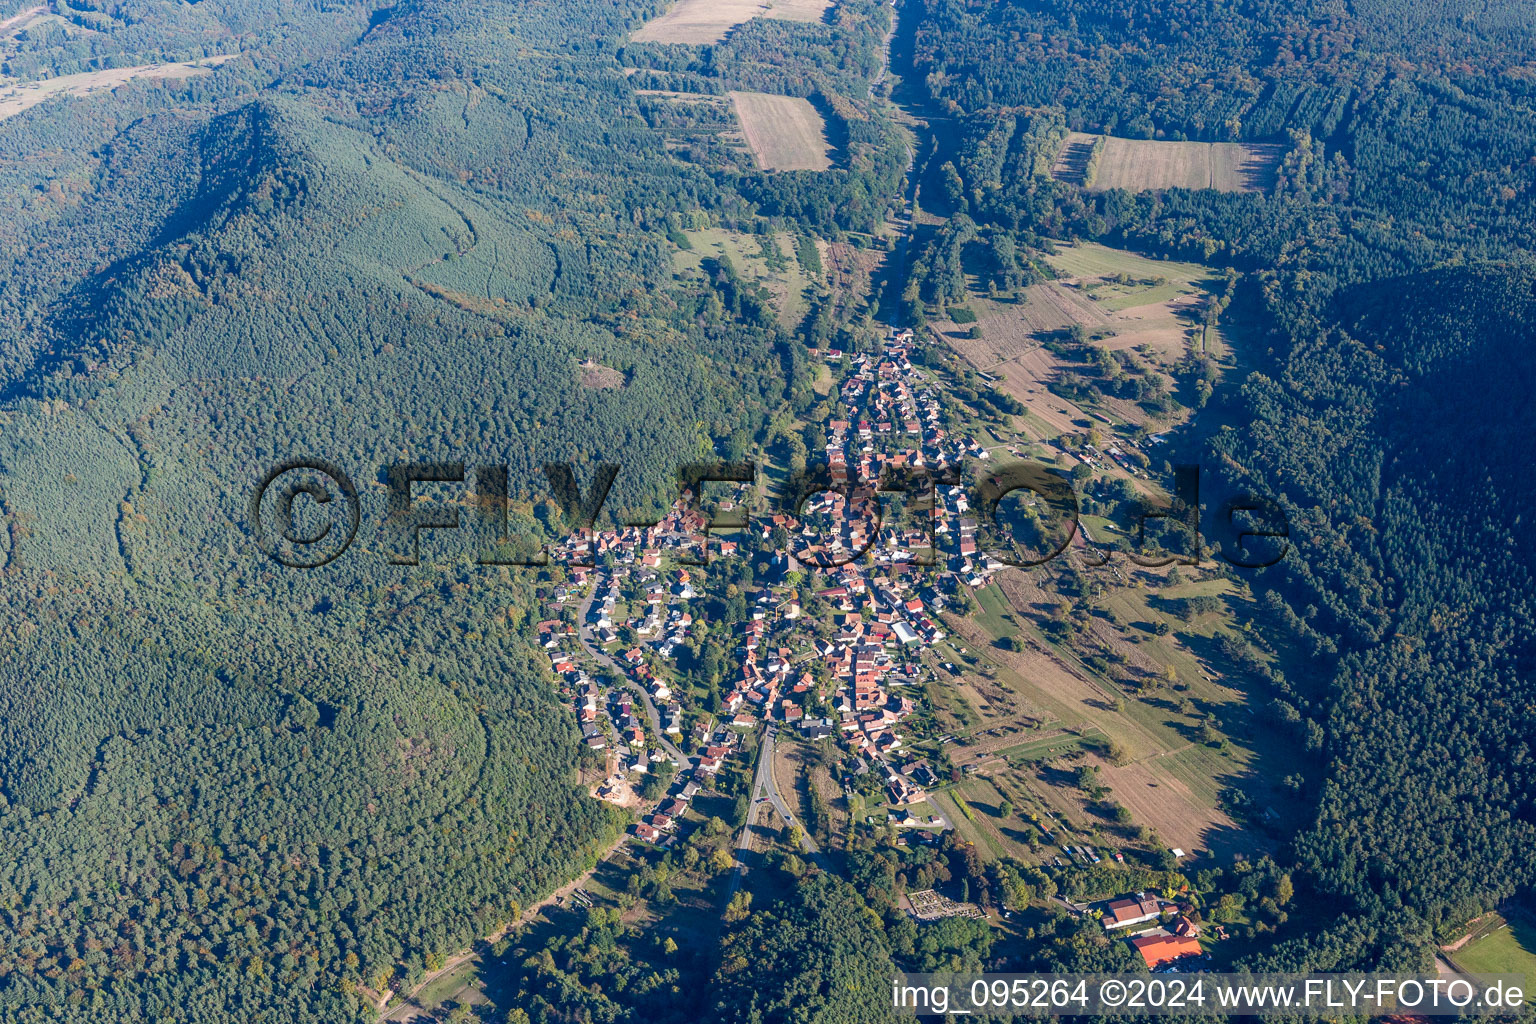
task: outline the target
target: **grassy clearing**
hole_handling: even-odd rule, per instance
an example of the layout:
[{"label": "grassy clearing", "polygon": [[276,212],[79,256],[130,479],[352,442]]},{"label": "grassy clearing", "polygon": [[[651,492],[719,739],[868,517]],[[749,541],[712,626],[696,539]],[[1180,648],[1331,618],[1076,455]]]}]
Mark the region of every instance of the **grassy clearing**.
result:
[{"label": "grassy clearing", "polygon": [[1090,242],[1067,245],[1059,245],[1056,252],[1045,257],[1048,263],[1060,273],[1072,278],[1091,277],[1111,277],[1121,273],[1138,278],[1161,276],[1171,281],[1188,283],[1212,276],[1208,268],[1196,263],[1152,259],[1124,250],[1117,249]]},{"label": "grassy clearing", "polygon": [[972,615],[973,620],[981,624],[994,639],[1012,635],[1018,629],[1005,618],[1010,611],[1005,598],[997,587],[989,586],[973,592],[978,610]]},{"label": "grassy clearing", "polygon": [[457,968],[436,979],[417,993],[413,1001],[429,1013],[437,1010],[450,1002],[471,1004],[484,1001],[479,982],[481,963],[477,960],[469,960]]},{"label": "grassy clearing", "polygon": [[1450,955],[1455,966],[1467,972],[1477,974],[1523,974],[1528,982],[1536,977],[1536,925],[1526,914],[1511,915],[1502,925],[1495,925],[1492,930]]},{"label": "grassy clearing", "polygon": [[1014,764],[1057,758],[1084,749],[1084,737],[1075,734],[1063,733],[1051,737],[1033,740],[996,751],[996,755]]},{"label": "grassy clearing", "polygon": [[[798,325],[809,309],[808,291],[811,281],[795,256],[795,239],[786,231],[764,236],[740,233],[718,228],[685,231],[691,249],[677,249],[673,255],[673,273],[682,276],[702,274],[702,261],[708,258],[727,258],[743,280],[768,288],[782,325],[791,329]],[[832,381],[829,372],[826,385],[830,391]]]}]

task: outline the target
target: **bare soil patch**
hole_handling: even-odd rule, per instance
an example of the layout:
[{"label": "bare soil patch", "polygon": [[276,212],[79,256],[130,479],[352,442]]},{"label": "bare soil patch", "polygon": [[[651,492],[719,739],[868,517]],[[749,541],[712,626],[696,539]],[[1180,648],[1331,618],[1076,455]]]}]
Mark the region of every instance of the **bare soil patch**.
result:
[{"label": "bare soil patch", "polygon": [[581,382],[584,387],[595,390],[620,389],[626,384],[624,373],[589,359],[578,364]]}]

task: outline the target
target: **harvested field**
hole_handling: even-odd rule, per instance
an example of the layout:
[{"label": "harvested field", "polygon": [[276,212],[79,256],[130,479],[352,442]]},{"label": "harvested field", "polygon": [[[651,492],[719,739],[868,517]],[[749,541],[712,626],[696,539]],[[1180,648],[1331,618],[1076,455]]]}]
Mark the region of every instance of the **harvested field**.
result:
[{"label": "harvested field", "polygon": [[832,166],[831,149],[820,113],[804,98],[762,93],[732,91],[730,94],[748,144],[761,167],[772,170],[826,170]]},{"label": "harvested field", "polygon": [[1045,337],[1076,324],[1091,328],[1109,325],[1111,318],[1084,295],[1058,282],[1048,282],[1024,288],[1018,301],[1006,302],[975,299],[969,304],[977,314],[982,337],[974,340],[968,337],[969,327],[945,320],[935,320],[934,326],[954,348],[980,369],[986,370],[1039,347]]},{"label": "harvested field", "polygon": [[801,22],[820,22],[831,5],[831,0],[770,0],[765,5],[767,9],[764,16],[778,19]]},{"label": "harvested field", "polygon": [[115,88],[137,78],[167,79],[188,78],[209,73],[213,67],[233,59],[239,55],[225,55],[181,63],[161,63],[59,76],[48,80],[13,84],[0,91],[0,120],[5,120],[56,96],[81,96]]},{"label": "harvested field", "polygon": [[971,348],[980,341],[958,341],[941,334],[963,358],[975,368],[1002,378],[1001,390],[1023,402],[1034,419],[1045,429],[1032,432],[1041,438],[1052,437],[1079,429],[1073,421],[1086,417],[1085,413],[1075,405],[1049,391],[1048,386],[1063,370],[1063,362],[1047,350],[1015,338],[1017,353],[1001,359],[991,358],[1009,343],[1007,338],[1000,338],[1000,344],[991,349]]},{"label": "harvested field", "polygon": [[1156,758],[1146,762],[1117,766],[1099,760],[1099,777],[1110,789],[1115,800],[1130,810],[1136,822],[1154,828],[1164,846],[1192,852],[1198,849],[1209,849],[1220,852],[1238,842],[1240,834],[1235,823],[1225,814],[1203,802],[1170,772],[1160,770]]},{"label": "harvested field", "polygon": [[[1071,132],[1064,143],[1051,173],[1059,180],[1082,185],[1096,192],[1117,189],[1140,191],[1176,188],[1209,189],[1231,192],[1264,191],[1272,188],[1284,147],[1277,144],[1185,142],[1137,140]],[[1089,169],[1096,140],[1104,139],[1089,181]]]},{"label": "harvested field", "polygon": [[679,0],[668,12],[646,24],[631,37],[633,41],[699,45],[706,45],[720,42],[738,25],[754,17],[766,17],[805,22],[820,21],[831,0],[705,0]]}]

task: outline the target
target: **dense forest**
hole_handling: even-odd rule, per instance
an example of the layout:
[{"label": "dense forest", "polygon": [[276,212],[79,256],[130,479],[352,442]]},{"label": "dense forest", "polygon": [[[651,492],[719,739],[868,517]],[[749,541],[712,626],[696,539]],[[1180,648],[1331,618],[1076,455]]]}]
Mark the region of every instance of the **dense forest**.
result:
[{"label": "dense forest", "polygon": [[[1319,913],[1294,916],[1252,966],[1324,969],[1428,966],[1434,929],[1531,892],[1536,786],[1531,770],[1533,640],[1527,606],[1533,564],[1517,540],[1529,486],[1518,422],[1534,383],[1527,336],[1535,311],[1529,258],[1536,192],[1529,8],[1520,5],[1334,4],[959,3],[927,0],[909,38],[907,74],[920,86],[940,139],[924,176],[923,204],[950,219],[926,238],[902,294],[909,315],[963,299],[967,271],[984,279],[1031,273],[1030,257],[1058,239],[1087,238],[1226,267],[1248,375],[1211,406],[1222,431],[1189,442],[1222,486],[1274,496],[1288,514],[1295,554],[1258,577],[1277,644],[1293,654],[1262,672],[1273,686],[1273,717],[1327,765],[1307,786],[1317,814],[1289,851]],[[1183,190],[1093,193],[1053,179],[1049,167],[1069,129],[1140,138],[1279,141],[1285,152],[1273,190],[1240,194]]]},{"label": "dense forest", "polygon": [[[616,518],[657,509],[676,495],[675,468],[808,396],[802,357],[770,305],[729,270],[679,284],[669,266],[679,218],[753,228],[762,206],[820,205],[829,231],[877,220],[902,170],[883,122],[851,132],[841,167],[817,191],[679,159],[650,123],[618,57],[626,34],[656,12],[651,3],[531,5],[410,0],[392,5],[169,4],[75,2],[6,41],[7,75],[25,79],[219,53],[241,55],[200,78],[134,81],[113,92],[45,103],[0,124],[0,512],[0,566],[0,833],[12,855],[0,872],[0,1020],[339,1021],[367,1017],[361,995],[407,984],[589,866],[617,835],[620,817],[573,785],[579,734],[563,713],[533,631],[550,575],[476,566],[471,545],[432,544],[417,570],[388,563],[382,466],[398,461],[456,460],[508,468],[516,522],[544,534],[567,528],[537,469],[545,461],[623,464],[608,509]],[[333,460],[360,484],[366,528],[350,556],[315,572],[280,570],[252,544],[246,504],[264,471],[293,456]],[[739,38],[707,74],[779,51],[790,68],[773,89],[823,97],[867,89],[880,29],[871,6],[835,26],[774,26],[766,39]],[[606,368],[599,387],[580,368]]]},{"label": "dense forest", "polygon": [[[725,261],[687,280],[671,273],[681,225],[795,233],[864,246],[900,197],[909,137],[879,94],[888,5],[849,0],[813,24],[756,18],[711,47],[636,44],[626,37],[663,7],[652,0],[313,2],[54,0],[51,16],[5,39],[3,74],[19,80],[231,54],[214,73],[46,102],[0,123],[0,831],[0,1021],[326,1022],[367,1019],[360,993],[405,985],[591,865],[622,822],[572,783],[579,736],[557,701],[533,628],[560,570],[517,573],[475,565],[475,550],[433,537],[419,568],[388,564],[383,465],[408,459],[506,465],[518,523],[538,534],[569,527],[538,481],[541,462],[623,463],[609,508],[619,520],[669,500],[678,462],[770,443],[804,459],[831,404],[812,390],[805,346],[868,340],[846,322],[847,296],[818,295],[798,333]],[[1530,6],[1516,0],[1308,2],[902,0],[895,71],[934,135],[917,167],[926,222],[895,294],[910,320],[963,300],[968,281],[1006,292],[1040,280],[1052,240],[1086,238],[1223,267],[1247,375],[1210,400],[1219,431],[1186,443],[1229,486],[1274,495],[1293,525],[1294,556],[1256,578],[1280,662],[1264,666],[1271,720],[1327,766],[1301,783],[1316,813],[1275,863],[1187,879],[1147,867],[1143,884],[1187,886],[1197,903],[1264,907],[1251,967],[1424,967],[1435,927],[1531,891],[1536,820],[1531,557],[1520,541],[1527,493],[1520,419],[1536,378],[1526,337],[1536,314],[1536,56]],[[1132,955],[1091,923],[1041,907],[1056,883],[967,853],[866,840],[846,852],[847,882],[790,860],[775,900],[733,918],[712,955],[678,961],[599,912],[576,934],[512,946],[524,1020],[866,1020],[890,969],[1128,970]],[[1051,161],[1072,129],[1149,139],[1276,142],[1284,154],[1269,192],[1092,192],[1051,178]],[[342,464],[361,486],[365,530],[349,557],[312,572],[280,570],[253,545],[245,504],[264,471],[295,454]],[[675,146],[673,132],[721,126],[648,95],[679,88],[715,96],[742,88],[808,97],[827,120],[838,158],[827,172],[763,172],[711,145]],[[1031,914],[1028,948],[995,946],[987,927],[961,919],[921,928],[894,902],[897,888],[953,883]],[[719,652],[689,649],[687,671],[719,692]],[[712,826],[684,870],[703,873],[726,843]],[[649,864],[648,899],[685,852]]]}]

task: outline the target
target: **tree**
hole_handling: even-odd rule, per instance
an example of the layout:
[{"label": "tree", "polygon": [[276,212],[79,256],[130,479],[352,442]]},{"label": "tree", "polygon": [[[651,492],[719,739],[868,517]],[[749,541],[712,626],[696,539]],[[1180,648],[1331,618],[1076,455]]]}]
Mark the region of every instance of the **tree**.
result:
[{"label": "tree", "polygon": [[728,924],[733,924],[745,919],[750,913],[750,908],[752,900],[751,892],[741,890],[732,896],[724,913],[724,921]]}]

